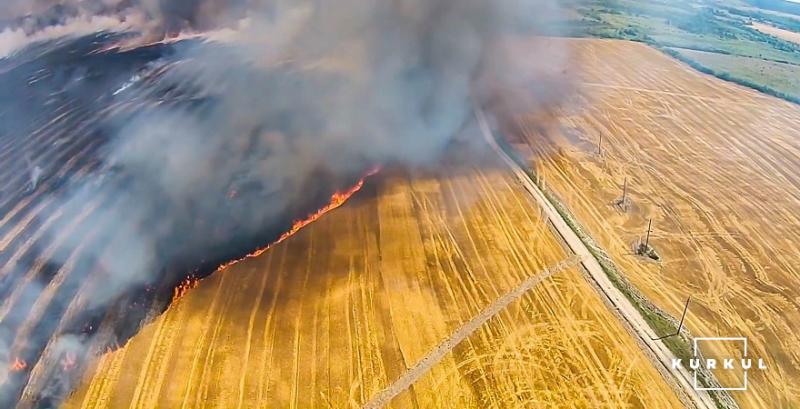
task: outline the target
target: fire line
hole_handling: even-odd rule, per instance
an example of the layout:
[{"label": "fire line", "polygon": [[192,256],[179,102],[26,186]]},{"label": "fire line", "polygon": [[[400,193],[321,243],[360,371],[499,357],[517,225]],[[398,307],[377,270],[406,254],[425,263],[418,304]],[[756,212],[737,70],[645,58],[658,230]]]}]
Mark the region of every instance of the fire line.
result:
[{"label": "fire line", "polygon": [[27,368],[27,363],[23,360],[17,357],[12,364],[10,368],[12,372],[18,372],[23,370]]},{"label": "fire line", "polygon": [[[285,232],[275,241],[240,258],[229,261],[219,266],[214,272],[219,272],[247,259],[259,256],[276,245],[284,241],[295,234],[303,228],[319,219],[325,214],[341,206],[356,193],[362,189],[367,178],[376,174],[381,171],[381,167],[375,167],[368,172],[354,185],[348,189],[335,192],[331,197],[329,203],[303,219],[295,220],[290,229]],[[190,277],[185,280],[175,289],[173,297],[173,302],[178,300],[192,289],[199,285],[200,279]]]}]

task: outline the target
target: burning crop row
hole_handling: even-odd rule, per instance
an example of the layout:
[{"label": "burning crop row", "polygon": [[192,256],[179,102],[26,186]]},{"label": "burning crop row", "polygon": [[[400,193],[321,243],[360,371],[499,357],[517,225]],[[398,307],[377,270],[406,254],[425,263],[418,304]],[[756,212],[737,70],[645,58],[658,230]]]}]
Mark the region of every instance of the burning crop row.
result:
[{"label": "burning crop row", "polygon": [[[275,241],[248,254],[240,258],[229,261],[219,266],[215,271],[220,272],[242,261],[259,256],[278,244],[286,240],[308,225],[316,221],[329,212],[343,205],[355,194],[363,188],[367,178],[380,172],[380,167],[376,167],[371,170],[354,185],[347,189],[335,192],[331,197],[327,204],[315,212],[310,214],[305,218],[294,221],[290,229],[280,235]],[[185,279],[174,289],[172,301],[177,301],[185,295],[192,289],[197,287],[201,280],[193,275]]]},{"label": "burning crop row", "polygon": [[[276,245],[286,240],[295,234],[303,228],[316,221],[329,212],[343,205],[355,194],[362,189],[368,177],[375,175],[380,172],[381,167],[376,167],[371,170],[354,185],[348,189],[338,191],[331,195],[330,202],[315,212],[302,219],[294,221],[290,229],[283,233],[273,242],[246,255],[238,259],[232,260],[221,265],[217,269],[217,271],[222,271],[233,265],[249,258],[257,257],[270,249]],[[196,286],[196,280],[182,283],[179,287],[181,290],[176,290],[174,299],[176,300],[186,293],[190,289]]]}]

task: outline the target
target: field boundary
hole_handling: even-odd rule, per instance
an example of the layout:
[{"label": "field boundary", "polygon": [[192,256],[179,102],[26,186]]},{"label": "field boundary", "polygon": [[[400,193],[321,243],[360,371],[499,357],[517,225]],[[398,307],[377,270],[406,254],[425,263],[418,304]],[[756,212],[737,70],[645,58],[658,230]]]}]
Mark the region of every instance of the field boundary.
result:
[{"label": "field boundary", "polygon": [[[629,38],[610,35],[606,36],[590,35],[576,36],[571,38],[593,39],[593,38],[622,41],[628,41],[636,43],[640,43],[651,47],[679,62],[687,65],[694,70],[704,74],[709,75],[721,80],[751,89],[763,94],[777,98],[800,106],[800,96],[789,94],[778,90],[767,85],[742,78],[728,72],[715,70],[681,53],[674,49],[679,48],[695,51],[707,52],[736,57],[751,58],[757,57],[735,55],[727,51],[710,48],[680,46],[673,44],[659,42],[652,38],[646,35],[641,38]],[[792,62],[763,58],[756,58],[764,61],[792,65],[796,66],[800,65]]]},{"label": "field boundary", "polygon": [[[714,70],[691,58],[675,50],[676,47],[666,46],[653,42],[645,41],[644,43],[654,48],[697,71],[714,77],[721,80],[749,88],[764,94],[798,105],[800,105],[800,97],[779,91],[769,86],[738,77],[727,72]],[[695,50],[699,52],[705,50]],[[742,57],[745,58],[754,58],[752,57]]]}]

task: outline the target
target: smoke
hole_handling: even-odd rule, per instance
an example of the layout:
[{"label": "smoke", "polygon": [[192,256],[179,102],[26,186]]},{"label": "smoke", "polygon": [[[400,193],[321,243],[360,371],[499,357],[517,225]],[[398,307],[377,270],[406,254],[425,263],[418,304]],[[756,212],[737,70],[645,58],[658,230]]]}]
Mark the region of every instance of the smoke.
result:
[{"label": "smoke", "polygon": [[12,28],[8,27],[0,31],[0,60],[32,44],[67,37],[77,37],[101,31],[124,31],[141,25],[128,21],[124,21],[112,16],[76,16],[56,25],[50,25],[32,30],[21,27]]},{"label": "smoke", "polygon": [[143,42],[161,39],[168,35],[173,36],[183,32],[207,31],[226,23],[234,24],[236,20],[227,13],[226,1],[196,0],[41,0],[34,1],[20,0],[8,0],[0,4],[0,57],[1,59],[32,44],[64,37],[75,37],[98,32],[130,32],[138,34]]},{"label": "smoke", "polygon": [[[568,53],[561,49],[526,48],[524,53],[500,46],[508,36],[528,36],[559,12],[553,1],[517,0],[401,0],[376,2],[368,0],[235,2],[142,0],[133,2],[114,1],[74,2],[78,20],[90,14],[112,16],[115,23],[130,21],[134,9],[142,21],[155,21],[166,31],[191,27],[200,30],[235,25],[224,44],[178,44],[165,73],[155,76],[155,64],[106,94],[110,104],[127,100],[138,89],[153,95],[184,95],[190,104],[155,104],[132,117],[108,125],[114,136],[103,152],[100,168],[58,198],[70,221],[85,212],[86,204],[107,198],[80,231],[65,238],[65,248],[79,249],[102,267],[103,288],[86,305],[87,310],[101,307],[171,271],[186,271],[203,262],[211,262],[252,247],[294,218],[317,206],[333,191],[346,186],[378,164],[425,165],[435,162],[471,118],[473,106],[508,91],[532,90],[538,107],[558,103],[568,89],[568,81],[561,76],[529,71],[531,61],[544,60],[556,67],[567,63]],[[0,350],[6,349],[8,358],[32,340],[0,333]],[[74,352],[85,339],[70,337],[69,349]],[[60,396],[66,391],[42,388],[41,394]],[[98,237],[86,246],[86,237]],[[90,271],[75,272],[89,278]]]},{"label": "smoke", "polygon": [[[105,17],[119,24],[109,28],[120,30],[135,29],[141,31],[159,31],[163,33],[175,33],[186,30],[196,31],[213,29],[225,24],[234,23],[245,16],[249,10],[260,2],[259,0],[39,0],[35,1],[19,0],[6,0],[0,6],[0,29],[32,35],[53,27],[66,27],[78,21],[85,24],[97,17]],[[102,25],[101,30],[109,27]],[[135,20],[132,25],[130,20]]]}]

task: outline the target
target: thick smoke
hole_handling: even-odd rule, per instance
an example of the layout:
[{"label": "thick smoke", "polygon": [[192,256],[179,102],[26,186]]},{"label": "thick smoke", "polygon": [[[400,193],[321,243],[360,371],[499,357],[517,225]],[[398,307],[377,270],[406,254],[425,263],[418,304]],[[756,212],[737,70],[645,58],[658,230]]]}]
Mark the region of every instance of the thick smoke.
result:
[{"label": "thick smoke", "polygon": [[[478,77],[486,84],[517,75],[509,55],[488,52],[501,35],[522,28],[518,16],[525,15],[535,22],[535,11],[527,2],[471,0],[413,0],[386,2],[340,0],[333,2],[279,2],[249,14],[254,21],[225,46],[192,47],[181,54],[182,63],[172,68],[158,85],[203,94],[211,100],[199,108],[164,108],[142,114],[121,126],[105,160],[109,170],[125,176],[124,190],[109,195],[129,198],[111,209],[115,229],[126,232],[124,251],[137,250],[136,256],[111,258],[153,260],[155,265],[122,263],[114,277],[137,281],[166,265],[205,255],[212,258],[225,240],[255,237],[318,193],[318,183],[345,184],[375,165],[397,162],[407,165],[425,164],[437,158],[458,131],[470,119],[477,90],[491,89],[476,83]],[[187,2],[183,13],[202,3]]]},{"label": "thick smoke", "polygon": [[[148,83],[137,76],[129,89],[107,90],[112,102],[126,99],[137,89],[189,95],[198,103],[155,106],[112,126],[115,136],[106,148],[100,169],[69,190],[60,207],[77,216],[97,197],[112,198],[90,215],[92,231],[77,233],[70,248],[86,247],[86,236],[98,237],[88,249],[103,267],[104,287],[91,301],[93,308],[105,305],[132,288],[155,281],[163,272],[188,268],[264,243],[256,242],[304,211],[311,210],[334,190],[347,186],[373,166],[386,164],[423,165],[436,160],[470,119],[474,105],[511,87],[521,87],[534,79],[539,105],[555,103],[565,89],[562,76],[532,78],[518,71],[519,59],[563,62],[563,50],[527,48],[528,55],[504,53],[499,45],[507,35],[528,35],[557,11],[552,2],[516,0],[276,1],[122,1],[96,0],[70,3],[75,16],[140,14],[166,31],[217,28],[237,22],[237,28],[225,44],[178,45],[177,63]],[[0,333],[0,348],[15,351],[28,340]],[[8,369],[0,349],[0,371]],[[28,2],[9,3],[24,8]],[[156,70],[150,66],[141,78]]]}]

